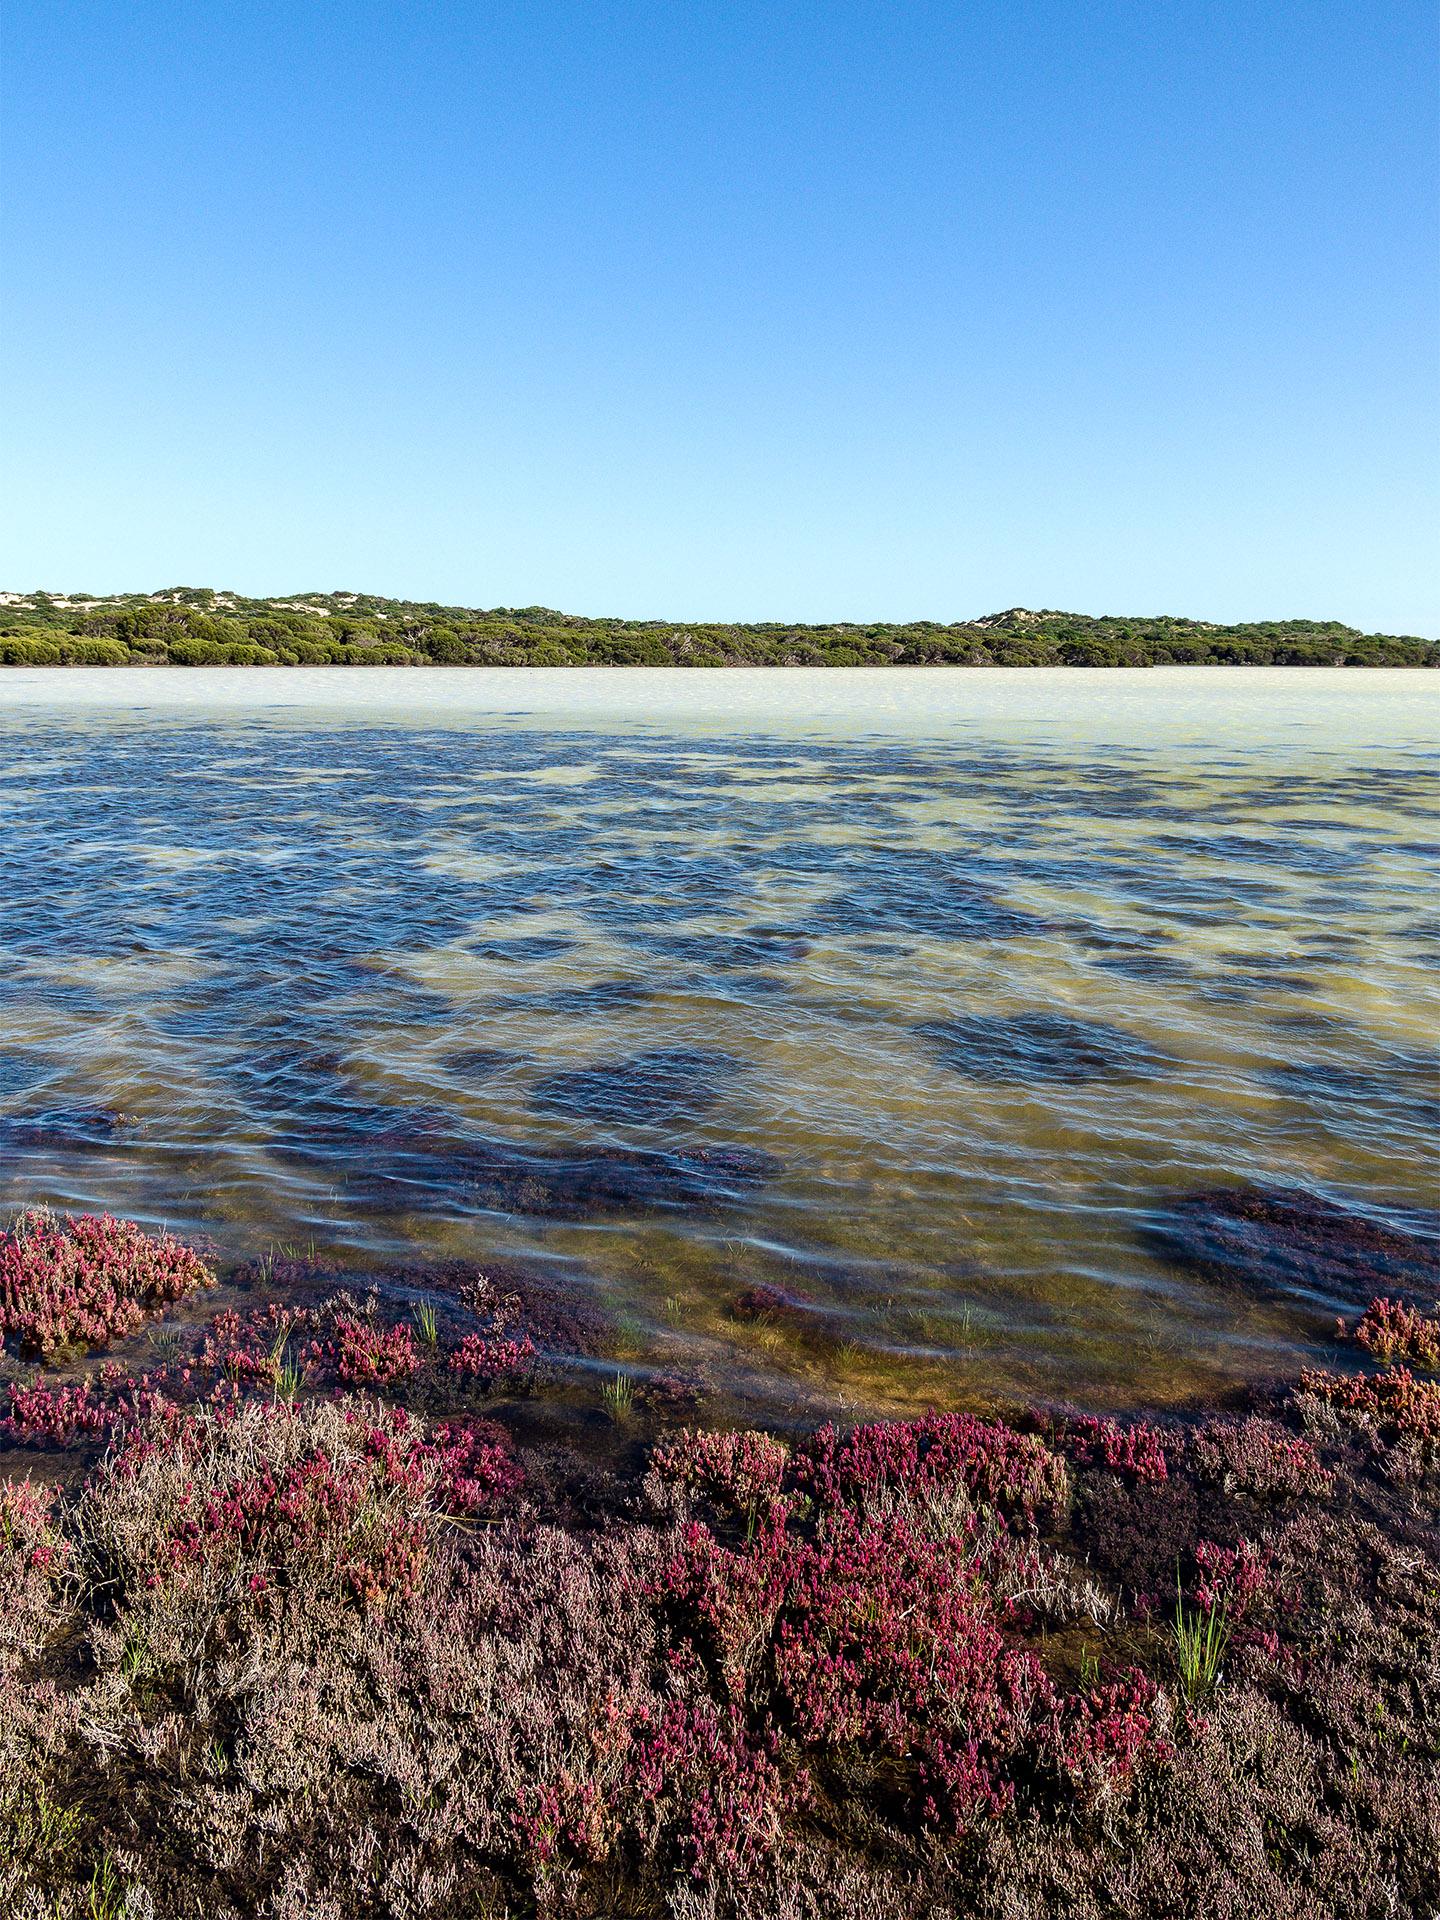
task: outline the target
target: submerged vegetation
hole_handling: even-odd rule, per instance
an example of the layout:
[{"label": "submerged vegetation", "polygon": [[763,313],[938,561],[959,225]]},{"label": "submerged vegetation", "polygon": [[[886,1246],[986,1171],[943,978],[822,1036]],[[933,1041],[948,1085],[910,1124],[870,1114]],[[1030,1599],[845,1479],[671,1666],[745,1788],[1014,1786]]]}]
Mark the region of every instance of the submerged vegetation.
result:
[{"label": "submerged vegetation", "polygon": [[584,617],[541,607],[468,609],[340,592],[264,600],[206,589],[174,588],[151,594],[0,594],[0,665],[220,665],[743,666],[985,665],[1106,667],[1178,664],[1440,666],[1440,640],[1365,633],[1334,621],[1295,620],[1226,625],[1175,617],[1094,616],[1018,608],[957,623],[704,623]]},{"label": "submerged vegetation", "polygon": [[[1226,1412],[1158,1422],[1037,1408],[764,1433],[717,1425],[697,1383],[617,1367],[614,1332],[521,1274],[442,1265],[360,1293],[308,1256],[272,1254],[214,1283],[205,1262],[123,1223],[29,1217],[7,1239],[0,1467],[0,1907],[35,1920],[106,1914],[137,1920],[450,1920],[672,1915],[674,1920],[1040,1920],[1043,1915],[1393,1916],[1431,1914],[1440,1872],[1440,1434],[1432,1318],[1392,1295],[1341,1327],[1330,1362]],[[106,1298],[170,1316],[161,1328],[57,1285],[73,1245],[113,1273]],[[33,1334],[56,1324],[87,1365]],[[784,1313],[757,1288],[743,1312]]]}]

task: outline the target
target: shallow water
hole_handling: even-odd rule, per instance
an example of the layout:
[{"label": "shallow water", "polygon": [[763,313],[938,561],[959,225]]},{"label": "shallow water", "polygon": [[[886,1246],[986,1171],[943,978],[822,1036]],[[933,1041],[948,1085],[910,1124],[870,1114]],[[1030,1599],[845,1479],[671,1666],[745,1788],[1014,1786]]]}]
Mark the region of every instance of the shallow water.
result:
[{"label": "shallow water", "polygon": [[[526,1259],[604,1298],[637,1365],[698,1366],[780,1409],[816,1395],[879,1408],[1040,1395],[1111,1405],[1208,1393],[1315,1353],[1345,1296],[1345,1262],[1270,1270],[1264,1223],[1223,1228],[1225,1247],[1260,1236],[1254,1272],[1197,1256],[1169,1210],[1186,1193],[1250,1183],[1296,1189],[1411,1235],[1426,1278],[1435,1195],[1440,831],[1433,804],[1440,674],[1309,670],[697,672],[7,671],[0,677],[0,1200],[108,1208],[213,1237],[227,1253],[310,1241],[364,1269],[432,1252]],[[736,1319],[736,1294],[763,1284],[797,1301],[796,1311]]]}]

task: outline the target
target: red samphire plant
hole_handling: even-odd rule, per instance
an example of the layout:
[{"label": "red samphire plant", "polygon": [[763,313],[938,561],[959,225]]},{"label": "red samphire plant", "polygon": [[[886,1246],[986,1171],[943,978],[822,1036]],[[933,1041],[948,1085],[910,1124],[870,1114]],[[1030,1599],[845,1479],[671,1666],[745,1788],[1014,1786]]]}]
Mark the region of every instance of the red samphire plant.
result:
[{"label": "red samphire plant", "polygon": [[146,1318],[197,1287],[213,1284],[213,1275],[193,1250],[167,1233],[151,1236],[134,1223],[108,1216],[68,1215],[61,1219],[44,1210],[26,1210],[0,1238],[0,1339],[13,1338],[24,1352],[47,1355],[70,1348],[100,1345],[135,1332]]}]

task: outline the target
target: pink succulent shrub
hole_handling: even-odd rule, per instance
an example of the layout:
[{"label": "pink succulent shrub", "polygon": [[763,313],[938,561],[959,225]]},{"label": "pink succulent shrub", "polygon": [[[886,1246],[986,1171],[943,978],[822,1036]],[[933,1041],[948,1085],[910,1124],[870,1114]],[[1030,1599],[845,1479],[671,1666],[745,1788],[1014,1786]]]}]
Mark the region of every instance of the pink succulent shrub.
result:
[{"label": "pink succulent shrub", "polygon": [[545,1870],[562,1861],[598,1862],[604,1859],[613,1841],[613,1823],[608,1809],[594,1783],[563,1769],[554,1778],[520,1787],[511,1825],[523,1855]]},{"label": "pink succulent shrub", "polygon": [[279,1379],[286,1343],[293,1329],[295,1319],[272,1303],[268,1308],[244,1316],[228,1308],[215,1316],[206,1334],[200,1356],[202,1365],[216,1369],[236,1385],[274,1386]]},{"label": "pink succulent shrub", "polygon": [[[63,1578],[72,1571],[72,1551],[62,1527],[57,1490],[27,1480],[0,1480],[0,1576],[5,1600],[0,1612],[0,1830],[12,1844],[0,1847],[0,1895],[4,1894],[3,1862],[12,1856],[13,1783],[26,1777],[25,1763],[7,1737],[16,1721],[35,1718],[59,1728],[67,1716],[54,1710],[44,1688],[25,1687],[17,1668],[38,1658],[55,1631],[58,1596],[66,1590]],[[6,1699],[17,1678],[24,1690],[22,1700]],[[15,1910],[0,1902],[0,1911]]]},{"label": "pink succulent shrub", "polygon": [[402,1323],[384,1330],[356,1317],[342,1315],[335,1320],[335,1336],[328,1349],[337,1377],[348,1385],[359,1386],[395,1385],[412,1377],[420,1370],[421,1360],[410,1327]]},{"label": "pink succulent shrub", "polygon": [[960,1487],[976,1503],[1033,1524],[1057,1521],[1069,1501],[1069,1479],[1065,1464],[1038,1436],[1022,1434],[1000,1421],[989,1422],[968,1414],[935,1414],[909,1421],[875,1423],[844,1432],[828,1426],[817,1432],[798,1454],[798,1482],[825,1507],[847,1506],[888,1490]]},{"label": "pink succulent shrub", "polygon": [[56,1489],[38,1485],[29,1479],[21,1481],[0,1480],[0,1569],[17,1563],[21,1569],[48,1572],[57,1566],[63,1550],[55,1527]]},{"label": "pink succulent shrub", "polygon": [[213,1275],[194,1251],[169,1234],[149,1235],[134,1223],[108,1216],[68,1215],[62,1220],[43,1210],[21,1212],[9,1231],[0,1236],[0,1340],[13,1336],[22,1350],[47,1355],[75,1347],[100,1345],[136,1332],[146,1318],[198,1287],[213,1284]]},{"label": "pink succulent shrub", "polygon": [[787,1533],[784,1508],[773,1509],[741,1551],[723,1546],[709,1527],[693,1520],[677,1530],[649,1583],[649,1592],[658,1602],[683,1663],[698,1660],[703,1671],[714,1667],[722,1690],[731,1700],[746,1697],[756,1663],[769,1643],[803,1543]]},{"label": "pink succulent shrub", "polygon": [[755,1738],[737,1707],[719,1707],[708,1699],[691,1702],[672,1700],[657,1708],[641,1706],[628,1724],[623,1794],[637,1797],[641,1811],[636,1819],[648,1854],[674,1853],[693,1877],[711,1879],[718,1875],[747,1878],[782,1849],[786,1820],[806,1803],[807,1785],[803,1769],[787,1777],[776,1764],[779,1741],[775,1734]]},{"label": "pink succulent shrub", "polygon": [[83,1531],[106,1578],[126,1592],[151,1589],[172,1581],[195,1582],[221,1595],[262,1595],[273,1586],[299,1582],[340,1590],[371,1605],[415,1590],[437,1505],[432,1493],[438,1465],[418,1426],[397,1409],[318,1402],[303,1408],[275,1401],[246,1403],[216,1411],[170,1411],[132,1428],[93,1475],[84,1496]]},{"label": "pink succulent shrub", "polygon": [[779,1288],[766,1284],[758,1284],[743,1290],[732,1299],[730,1310],[734,1317],[743,1321],[757,1321],[796,1320],[803,1310],[799,1301]]},{"label": "pink succulent shrub", "polygon": [[1291,1500],[1329,1492],[1334,1478],[1324,1467],[1312,1443],[1268,1419],[1253,1415],[1241,1420],[1212,1420],[1197,1428],[1189,1438],[1188,1458],[1198,1476],[1228,1494],[1241,1493],[1260,1500]]},{"label": "pink succulent shrub", "polygon": [[1049,1735],[1061,1774],[1090,1801],[1104,1798],[1133,1777],[1141,1764],[1164,1765],[1174,1757],[1175,1746],[1168,1733],[1169,1713],[1156,1685],[1140,1670],[1132,1666],[1109,1680],[1070,1694],[1056,1704]]},{"label": "pink succulent shrub", "polygon": [[[646,1504],[555,1449],[530,1490],[510,1438],[466,1390],[528,1379],[538,1359],[523,1325],[477,1294],[470,1337],[434,1355],[373,1296],[215,1317],[198,1359],[134,1377],[110,1362],[82,1382],[12,1382],[0,1441],[111,1448],[78,1493],[0,1482],[0,1830],[16,1820],[15,1780],[82,1811],[81,1868],[37,1883],[56,1911],[84,1910],[84,1875],[101,1847],[128,1849],[193,1911],[331,1915],[670,1913],[676,1920],[900,1920],[920,1911],[1035,1920],[1063,1905],[1138,1919],[1189,1897],[1249,1920],[1275,1908],[1241,1902],[1275,1833],[1301,1832],[1287,1874],[1333,1854],[1318,1917],[1377,1887],[1396,1912],[1417,1905],[1440,1857],[1434,1556],[1393,1460],[1440,1459],[1440,1386],[1397,1368],[1367,1377],[1306,1374],[1291,1410],[1328,1451],[1270,1418],[1212,1418],[1189,1431],[1075,1416],[1047,1430],[957,1414],[823,1431],[791,1443],[761,1432],[672,1431],[650,1454]],[[1157,1647],[1177,1600],[1224,1617],[1232,1652],[1201,1716],[1137,1669],[1091,1659]],[[435,1425],[351,1393],[292,1402],[291,1354],[312,1368],[305,1391],[360,1386],[472,1411]],[[0,1845],[0,1912],[19,1899],[16,1882]],[[1371,1327],[1409,1326],[1377,1301]]]},{"label": "pink succulent shrub", "polygon": [[928,1821],[956,1830],[1004,1811],[1015,1793],[1008,1767],[1023,1742],[1036,1704],[1048,1704],[1049,1684],[1032,1654],[1007,1646],[977,1583],[975,1560],[966,1541],[917,1539],[901,1521],[878,1526],[846,1523],[796,1555],[772,1637],[772,1688],[779,1712],[804,1746],[838,1752],[855,1745],[891,1763],[916,1765],[921,1809]]},{"label": "pink succulent shrub", "polygon": [[[1168,1478],[1131,1480],[1102,1463],[1081,1473],[1066,1549],[1088,1552],[1089,1500],[1117,1504],[1157,1545],[1160,1628],[1174,1603],[1177,1553],[1188,1607],[1225,1607],[1236,1652],[1199,1715],[1134,1668],[1092,1669],[1087,1654],[1147,1645],[1112,1589],[1033,1530],[1008,1466],[989,1499],[971,1435],[948,1468],[938,1435],[830,1439],[788,1450],[769,1436],[675,1435],[652,1470],[669,1490],[711,1502],[714,1522],[652,1523],[614,1497],[576,1527],[545,1524],[551,1466],[518,1526],[454,1526],[446,1518],[515,1516],[520,1469],[499,1426],[473,1417],[434,1429],[356,1398],[292,1406],[232,1381],[220,1406],[157,1404],[111,1428],[112,1452],[78,1493],[0,1486],[0,1830],[0,1911],[85,1913],[102,1849],[184,1912],[343,1920],[489,1912],[504,1920],[661,1913],[683,1920],[897,1920],[924,1913],[990,1920],[1147,1920],[1154,1912],[1222,1912],[1237,1920],[1430,1910],[1440,1855],[1440,1603],[1430,1531],[1362,1447],[1336,1447],[1333,1486],[1276,1423],[1217,1422],[1167,1449]],[[78,1810],[71,1853],[15,1856],[13,1839],[45,1804]],[[1355,1423],[1394,1414],[1396,1387],[1319,1377]],[[102,1409],[135,1391],[116,1368],[86,1385]],[[1084,1634],[1086,1683],[1060,1680]],[[1066,1581],[1082,1611],[1048,1611]],[[1063,1624],[1063,1646],[1037,1631],[1045,1618]],[[986,1451],[1011,1457],[994,1427]]]},{"label": "pink succulent shrub", "polygon": [[1350,1328],[1343,1319],[1336,1325],[1339,1337],[1352,1339],[1383,1363],[1404,1362],[1427,1369],[1440,1370],[1440,1317],[1429,1316],[1398,1301],[1381,1297],[1371,1302],[1361,1319]]},{"label": "pink succulent shrub", "polygon": [[529,1336],[493,1336],[482,1334],[471,1334],[464,1337],[451,1352],[448,1363],[452,1373],[475,1382],[486,1392],[523,1386],[532,1377],[537,1352]]},{"label": "pink succulent shrub", "polygon": [[1418,1473],[1440,1470],[1440,1381],[1417,1379],[1407,1368],[1396,1366],[1378,1374],[1345,1376],[1310,1369],[1300,1375],[1297,1403],[1303,1413],[1322,1410],[1340,1425],[1368,1434],[1381,1448],[1399,1453],[1401,1465],[1412,1463]]},{"label": "pink succulent shrub", "polygon": [[870,1518],[833,1508],[815,1535],[793,1530],[790,1511],[780,1504],[742,1547],[727,1548],[702,1524],[680,1528],[652,1586],[681,1657],[687,1646],[716,1677],[730,1703],[826,1767],[853,1766],[856,1755],[907,1797],[912,1817],[953,1835],[1006,1812],[1020,1782],[1056,1750],[1062,1716],[1080,1772],[1082,1753],[1092,1786],[1102,1775],[1113,1785],[1131,1774],[1141,1751],[1162,1759],[1143,1701],[1133,1700],[1134,1722],[1124,1722],[1119,1705],[1069,1707],[1031,1651],[1007,1637],[1019,1616],[996,1575],[1007,1565],[992,1528],[972,1510],[961,1533],[939,1537],[915,1529],[900,1511]]},{"label": "pink succulent shrub", "polygon": [[436,1465],[436,1491],[444,1507],[449,1513],[474,1518],[493,1518],[513,1505],[514,1498],[524,1484],[525,1476],[506,1432],[494,1422],[482,1420],[448,1422],[435,1430],[427,1445]]},{"label": "pink succulent shrub", "polygon": [[781,1441],[759,1431],[714,1431],[687,1430],[651,1450],[651,1470],[660,1481],[703,1496],[715,1505],[751,1521],[781,1498],[781,1491],[791,1465],[790,1449]]},{"label": "pink succulent shrub", "polygon": [[[236,1385],[276,1386],[288,1364],[294,1364],[304,1375],[350,1387],[395,1388],[416,1377],[424,1362],[408,1323],[385,1327],[371,1318],[354,1295],[342,1292],[313,1309],[284,1308],[275,1303],[244,1316],[229,1310],[216,1316],[204,1345],[201,1362],[219,1369]],[[312,1335],[302,1346],[297,1343],[302,1334]]]},{"label": "pink succulent shrub", "polygon": [[1242,1618],[1261,1600],[1274,1597],[1270,1576],[1270,1554],[1251,1541],[1241,1540],[1234,1547],[1203,1539],[1195,1545],[1193,1555],[1197,1576],[1193,1591],[1194,1600],[1202,1611],[1209,1613],[1223,1605],[1232,1621]]},{"label": "pink succulent shrub", "polygon": [[1167,1436],[1161,1429],[1142,1421],[1123,1426],[1112,1418],[1084,1415],[1068,1419],[1060,1429],[1059,1443],[1072,1461],[1081,1466],[1104,1468],[1130,1485],[1158,1485],[1168,1479]]},{"label": "pink succulent shrub", "polygon": [[[165,1368],[134,1376],[109,1363],[84,1381],[50,1384],[38,1375],[31,1383],[11,1382],[9,1412],[0,1422],[0,1442],[60,1447],[78,1441],[102,1439],[124,1425],[154,1414],[170,1402],[170,1375]],[[188,1382],[189,1370],[181,1370],[176,1385]]]},{"label": "pink succulent shrub", "polygon": [[6,1439],[15,1444],[34,1442],[62,1445],[78,1437],[95,1437],[107,1433],[114,1422],[114,1410],[89,1381],[52,1386],[38,1378],[30,1384],[10,1383],[10,1412],[0,1424]]}]

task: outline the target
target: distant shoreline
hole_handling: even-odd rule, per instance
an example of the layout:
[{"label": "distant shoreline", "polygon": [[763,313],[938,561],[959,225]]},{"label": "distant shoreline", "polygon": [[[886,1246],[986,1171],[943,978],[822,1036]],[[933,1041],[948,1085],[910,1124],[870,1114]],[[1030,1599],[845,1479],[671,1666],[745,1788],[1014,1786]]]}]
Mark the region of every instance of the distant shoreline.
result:
[{"label": "distant shoreline", "polygon": [[5,655],[6,642],[0,639],[0,669],[65,672],[101,667],[142,673],[157,669],[255,670],[259,669],[370,670],[381,668],[458,672],[507,670],[596,672],[632,669],[649,672],[809,672],[814,671],[955,670],[976,673],[1024,670],[1071,670],[1083,674],[1090,671],[1211,670],[1220,667],[1251,671],[1281,667],[1305,671],[1347,669],[1356,671],[1440,669],[1440,645],[1435,645],[1430,658],[1266,660],[1137,660],[1079,661],[1055,659],[1024,661],[896,661],[892,660],[755,662],[743,660],[697,663],[669,660],[661,662],[582,660],[536,662],[526,659],[443,662],[423,657],[400,661],[390,657],[363,659],[207,658],[178,660],[136,656],[124,660],[80,654],[64,659],[13,658]]},{"label": "distant shoreline", "polygon": [[543,607],[471,609],[337,592],[261,600],[209,589],[173,588],[154,593],[110,596],[0,592],[0,667],[632,667],[653,668],[1298,666],[1440,667],[1440,640],[1410,635],[1367,634],[1336,621],[1300,619],[1227,625],[1175,616],[1097,616],[1017,607],[967,621],[888,623],[685,622],[578,616]]}]

